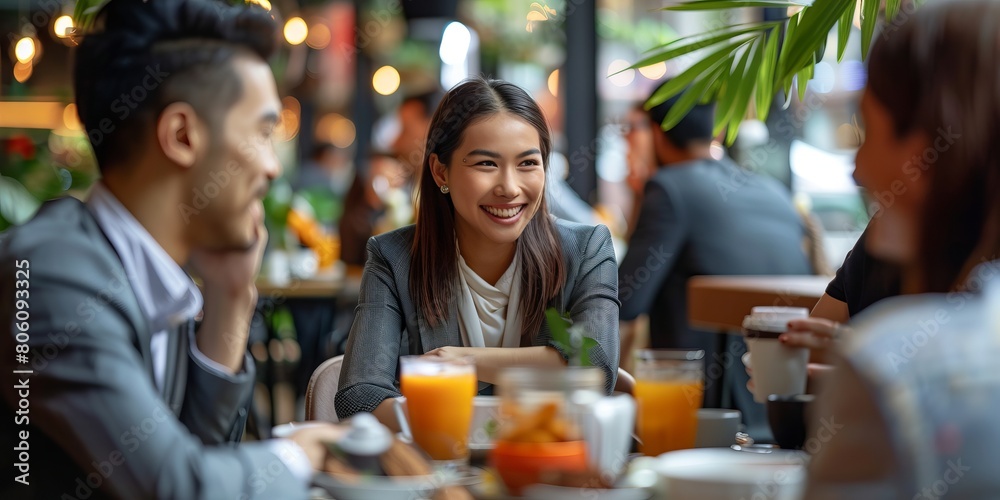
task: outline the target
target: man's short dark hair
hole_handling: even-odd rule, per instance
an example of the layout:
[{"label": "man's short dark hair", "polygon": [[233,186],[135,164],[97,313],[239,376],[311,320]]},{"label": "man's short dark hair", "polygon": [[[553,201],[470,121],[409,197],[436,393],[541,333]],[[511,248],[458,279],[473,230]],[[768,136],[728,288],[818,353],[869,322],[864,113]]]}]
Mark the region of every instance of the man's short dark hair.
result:
[{"label": "man's short dark hair", "polygon": [[[679,123],[669,130],[663,132],[677,148],[685,148],[693,143],[702,142],[710,142],[713,138],[713,131],[715,107],[714,103],[707,104],[696,104]],[[664,119],[683,94],[683,92],[646,111],[656,124],[662,124]],[[656,94],[656,92],[671,80],[665,80],[651,93],[650,97]]]},{"label": "man's short dark hair", "polygon": [[141,143],[138,139],[147,132],[165,107],[175,102],[188,102],[214,131],[218,130],[227,111],[242,96],[242,86],[231,64],[237,54],[252,54],[266,60],[276,48],[277,27],[269,13],[256,6],[231,6],[220,0],[111,0],[96,17],[94,29],[86,34],[76,50],[73,75],[77,109],[102,170],[110,164],[125,162]]},{"label": "man's short dark hair", "polygon": [[403,101],[403,105],[413,102],[421,104],[423,108],[425,116],[430,119],[440,103],[444,96],[443,92],[437,89],[407,96]]}]

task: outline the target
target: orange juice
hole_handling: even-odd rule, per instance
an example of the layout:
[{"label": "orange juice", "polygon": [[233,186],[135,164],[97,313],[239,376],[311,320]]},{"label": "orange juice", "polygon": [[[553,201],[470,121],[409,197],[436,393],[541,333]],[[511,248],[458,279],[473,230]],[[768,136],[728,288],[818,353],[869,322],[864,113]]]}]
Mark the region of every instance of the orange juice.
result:
[{"label": "orange juice", "polygon": [[402,374],[400,380],[401,392],[406,397],[411,431],[416,444],[435,460],[453,460],[465,458],[467,454],[467,444],[473,409],[473,399],[477,392],[477,379],[475,373],[471,371],[467,373],[421,374]]},{"label": "orange juice", "polygon": [[678,380],[638,380],[635,385],[634,394],[637,404],[637,434],[642,443],[641,452],[648,456],[656,456],[669,451],[693,448],[697,429],[697,411],[701,406],[704,387],[702,381]]}]

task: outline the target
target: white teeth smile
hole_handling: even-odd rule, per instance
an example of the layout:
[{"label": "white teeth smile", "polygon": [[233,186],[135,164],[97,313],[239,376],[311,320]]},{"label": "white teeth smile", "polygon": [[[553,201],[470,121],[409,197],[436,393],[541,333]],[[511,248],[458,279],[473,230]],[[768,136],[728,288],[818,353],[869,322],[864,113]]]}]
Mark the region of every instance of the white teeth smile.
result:
[{"label": "white teeth smile", "polygon": [[496,208],[488,206],[482,206],[487,212],[496,217],[505,219],[514,217],[522,211],[525,205],[521,205],[515,208],[508,208],[504,209]]}]

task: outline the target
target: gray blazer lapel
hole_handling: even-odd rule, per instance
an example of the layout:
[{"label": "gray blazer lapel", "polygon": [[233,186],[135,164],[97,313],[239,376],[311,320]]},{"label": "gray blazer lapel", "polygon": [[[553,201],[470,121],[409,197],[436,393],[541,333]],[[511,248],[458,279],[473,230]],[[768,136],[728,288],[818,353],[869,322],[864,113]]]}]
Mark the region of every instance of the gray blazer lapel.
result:
[{"label": "gray blazer lapel", "polygon": [[166,365],[164,379],[163,397],[173,413],[179,417],[182,408],[187,375],[187,353],[189,349],[189,336],[194,326],[192,320],[180,325],[168,334],[168,340]]}]

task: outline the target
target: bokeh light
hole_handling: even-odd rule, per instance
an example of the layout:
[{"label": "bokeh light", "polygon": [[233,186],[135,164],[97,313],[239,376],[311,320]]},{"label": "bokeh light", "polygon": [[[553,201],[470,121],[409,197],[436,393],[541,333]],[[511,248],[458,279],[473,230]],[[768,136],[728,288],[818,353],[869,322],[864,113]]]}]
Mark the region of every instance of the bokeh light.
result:
[{"label": "bokeh light", "polygon": [[29,63],[35,58],[36,50],[34,40],[30,37],[23,37],[15,44],[15,56],[18,62],[25,63]]},{"label": "bokeh light", "polygon": [[658,80],[666,75],[667,69],[665,62],[660,62],[652,65],[642,67],[638,70],[641,75],[651,80]]},{"label": "bokeh light", "polygon": [[62,117],[64,126],[69,130],[74,131],[79,131],[83,129],[82,125],[79,119],[76,105],[74,103],[70,103],[64,108]]},{"label": "bokeh light", "polygon": [[340,148],[346,148],[350,146],[354,143],[356,136],[356,128],[353,122],[349,119],[337,113],[329,113],[321,118],[317,124],[315,132],[317,140],[329,142]]},{"label": "bokeh light", "polygon": [[332,36],[330,30],[325,24],[317,23],[312,26],[309,30],[308,36],[306,39],[306,44],[310,47],[317,50],[325,49],[330,43]]},{"label": "bokeh light", "polygon": [[309,32],[306,22],[300,17],[293,17],[286,22],[283,30],[284,36],[287,42],[292,45],[300,45],[307,39]]},{"label": "bokeh light", "polygon": [[28,80],[31,76],[33,72],[33,64],[29,61],[28,63],[24,63],[20,62],[15,63],[13,70],[13,74],[16,81],[20,83],[23,83]]},{"label": "bokeh light", "polygon": [[624,87],[629,85],[635,80],[635,70],[631,69],[627,69],[630,65],[627,61],[620,59],[616,59],[609,64],[607,73],[609,81],[614,85],[620,87]]},{"label": "bokeh light", "polygon": [[372,81],[373,87],[375,91],[382,95],[390,95],[397,91],[400,85],[401,80],[399,72],[393,67],[388,65],[380,68],[374,73]]},{"label": "bokeh light", "polygon": [[71,17],[72,16],[64,15],[59,17],[54,21],[53,30],[55,35],[60,38],[65,38],[70,35],[68,35],[67,30],[75,25]]}]

